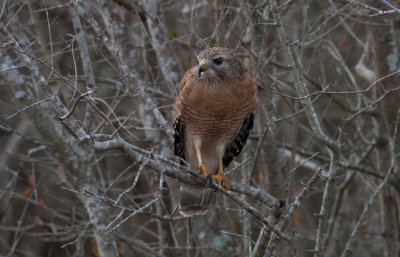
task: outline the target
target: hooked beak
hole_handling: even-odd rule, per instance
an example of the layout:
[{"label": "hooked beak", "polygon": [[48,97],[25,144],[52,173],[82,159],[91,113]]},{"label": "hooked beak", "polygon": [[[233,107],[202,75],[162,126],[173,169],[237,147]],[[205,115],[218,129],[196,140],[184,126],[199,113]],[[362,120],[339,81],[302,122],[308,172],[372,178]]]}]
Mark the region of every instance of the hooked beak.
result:
[{"label": "hooked beak", "polygon": [[209,61],[205,59],[201,59],[199,62],[199,67],[198,71],[199,75],[200,76],[202,72],[207,71],[209,68]]}]

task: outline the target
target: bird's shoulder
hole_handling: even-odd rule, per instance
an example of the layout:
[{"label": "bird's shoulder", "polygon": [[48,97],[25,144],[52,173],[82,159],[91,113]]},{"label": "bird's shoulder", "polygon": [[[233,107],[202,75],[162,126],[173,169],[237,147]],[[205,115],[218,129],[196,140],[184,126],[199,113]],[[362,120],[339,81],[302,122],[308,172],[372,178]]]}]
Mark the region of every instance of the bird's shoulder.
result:
[{"label": "bird's shoulder", "polygon": [[196,69],[196,65],[185,72],[180,82],[179,89],[179,95],[180,95],[186,92],[184,91],[187,90],[194,86],[196,82],[195,75],[197,74]]},{"label": "bird's shoulder", "polygon": [[195,67],[192,67],[192,68],[186,71],[183,76],[180,82],[179,87],[178,95],[173,109],[173,115],[176,117],[180,116],[180,115],[185,104],[185,101],[195,85],[196,82],[194,77],[195,73]]}]

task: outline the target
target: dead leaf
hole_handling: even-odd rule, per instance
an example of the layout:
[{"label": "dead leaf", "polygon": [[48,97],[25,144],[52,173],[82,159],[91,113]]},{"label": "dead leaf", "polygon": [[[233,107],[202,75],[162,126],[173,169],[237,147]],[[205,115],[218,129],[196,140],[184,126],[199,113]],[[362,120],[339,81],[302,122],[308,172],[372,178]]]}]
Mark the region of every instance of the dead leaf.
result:
[{"label": "dead leaf", "polygon": [[27,187],[23,190],[23,194],[25,197],[29,197],[31,193],[31,191],[32,191],[30,186],[28,187]]},{"label": "dead leaf", "polygon": [[343,47],[347,40],[347,37],[344,35],[340,35],[338,39],[338,47],[341,48]]}]

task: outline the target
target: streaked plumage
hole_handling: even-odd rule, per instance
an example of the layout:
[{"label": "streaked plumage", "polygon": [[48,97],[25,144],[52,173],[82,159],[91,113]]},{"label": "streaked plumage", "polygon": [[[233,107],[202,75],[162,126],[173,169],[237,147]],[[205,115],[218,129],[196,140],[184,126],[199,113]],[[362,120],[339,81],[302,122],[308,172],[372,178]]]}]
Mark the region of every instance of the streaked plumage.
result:
[{"label": "streaked plumage", "polygon": [[[173,110],[174,122],[174,140],[175,154],[182,159],[189,163],[192,169],[199,168],[205,175],[212,174],[214,179],[226,187],[228,185],[223,182],[223,168],[227,167],[235,156],[239,154],[243,148],[253,125],[254,116],[258,109],[255,84],[251,76],[242,65],[233,50],[218,47],[204,50],[198,55],[199,63],[186,72],[180,83],[180,91]],[[180,213],[185,216],[204,214],[208,209],[212,200],[212,192],[208,189],[182,184],[180,192]]]}]

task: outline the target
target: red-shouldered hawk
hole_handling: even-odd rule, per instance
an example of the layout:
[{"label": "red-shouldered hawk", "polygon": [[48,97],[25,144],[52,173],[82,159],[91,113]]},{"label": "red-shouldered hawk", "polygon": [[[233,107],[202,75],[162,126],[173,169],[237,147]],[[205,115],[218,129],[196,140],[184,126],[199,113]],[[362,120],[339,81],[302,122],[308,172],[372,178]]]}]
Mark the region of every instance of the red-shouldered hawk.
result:
[{"label": "red-shouldered hawk", "polygon": [[[213,179],[227,189],[228,185],[224,181],[224,170],[241,151],[246,143],[249,133],[253,126],[254,116],[258,109],[255,83],[252,77],[242,65],[234,51],[226,48],[215,47],[204,50],[198,56],[199,63],[187,71],[181,80],[179,93],[173,110],[174,122],[174,140],[175,154],[190,165],[191,169],[197,169],[204,175]],[[201,215],[206,213],[210,206],[213,194],[210,189],[185,184],[181,184],[180,191],[180,213],[184,216]]]}]

